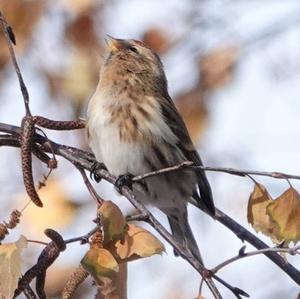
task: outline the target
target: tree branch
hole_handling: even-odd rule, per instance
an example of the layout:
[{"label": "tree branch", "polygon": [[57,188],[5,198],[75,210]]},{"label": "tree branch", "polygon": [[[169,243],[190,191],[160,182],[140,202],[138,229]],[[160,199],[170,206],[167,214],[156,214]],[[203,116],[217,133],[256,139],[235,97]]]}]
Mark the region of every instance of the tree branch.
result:
[{"label": "tree branch", "polygon": [[[93,154],[76,148],[56,143],[36,133],[35,132],[34,140],[44,151],[49,152],[54,151],[56,155],[64,157],[73,164],[75,163],[84,169],[90,171],[95,161]],[[258,238],[221,211],[217,209],[216,220],[223,224],[242,240],[248,242],[258,249],[270,248]],[[205,270],[201,265],[181,248],[181,245],[176,242],[168,232],[155,218],[152,214],[146,212],[147,222],[151,224],[166,241],[168,241],[178,252],[182,252],[185,259],[198,271],[202,270],[202,274],[206,275]],[[262,253],[269,258],[277,265],[299,285],[300,285],[300,273],[297,269],[287,262],[279,255],[275,252],[268,252]],[[19,127],[0,123],[0,132],[9,133],[12,135],[8,138],[7,136],[0,136],[0,145],[14,146],[18,146],[18,136],[21,131]],[[137,201],[131,190],[126,187],[123,187],[122,192],[125,197],[129,199],[139,212],[145,215],[145,210],[147,211],[142,204]],[[102,168],[95,173],[100,177],[109,182],[115,184],[117,178],[112,175]]]},{"label": "tree branch", "polygon": [[17,61],[14,51],[12,43],[13,40],[15,44],[15,38],[12,29],[8,24],[0,10],[0,21],[3,31],[5,35],[7,44],[10,54],[15,71],[17,75],[20,87],[23,97],[25,108],[26,114],[27,116],[31,116],[31,114],[29,106],[29,96],[28,91],[25,84],[19,67]]},{"label": "tree branch", "polygon": [[287,253],[291,255],[294,255],[299,254],[300,246],[300,245],[291,248],[283,247],[263,248],[265,249],[263,249],[251,251],[246,253],[244,252],[245,248],[245,246],[243,246],[237,255],[225,261],[224,261],[210,270],[212,273],[216,273],[223,268],[228,265],[236,261],[247,257],[254,256],[259,254],[263,254],[271,252],[282,253]]},{"label": "tree branch", "polygon": [[300,175],[296,175],[273,171],[274,172],[260,171],[248,170],[244,170],[232,168],[216,167],[192,165],[195,164],[191,161],[186,161],[177,165],[170,167],[154,171],[140,175],[136,176],[132,179],[135,182],[154,176],[159,175],[170,172],[178,171],[184,169],[190,169],[191,171],[195,171],[199,170],[217,172],[221,172],[233,175],[245,177],[251,175],[261,176],[265,176],[274,178],[279,179],[293,179],[300,180]]}]

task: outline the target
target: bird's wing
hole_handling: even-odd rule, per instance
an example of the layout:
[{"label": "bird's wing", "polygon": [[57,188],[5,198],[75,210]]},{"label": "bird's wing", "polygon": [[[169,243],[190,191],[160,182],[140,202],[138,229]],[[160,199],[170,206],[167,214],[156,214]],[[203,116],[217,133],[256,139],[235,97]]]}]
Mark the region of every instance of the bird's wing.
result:
[{"label": "bird's wing", "polygon": [[[171,129],[175,136],[178,137],[178,142],[177,146],[181,149],[187,160],[192,161],[199,166],[203,165],[201,159],[192,142],[184,122],[182,118],[178,112],[170,96],[167,93],[161,101],[162,113],[165,119],[165,121]],[[204,209],[208,212],[213,216],[215,215],[215,207],[213,201],[212,192],[208,180],[204,171],[202,170],[197,171],[198,184],[200,197],[196,189],[194,190],[193,195],[199,206]]]}]

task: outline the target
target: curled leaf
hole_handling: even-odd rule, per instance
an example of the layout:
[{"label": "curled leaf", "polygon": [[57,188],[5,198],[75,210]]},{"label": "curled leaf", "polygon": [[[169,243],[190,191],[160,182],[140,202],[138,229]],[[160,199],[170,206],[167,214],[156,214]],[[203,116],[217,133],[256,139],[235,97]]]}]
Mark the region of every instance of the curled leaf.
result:
[{"label": "curled leaf", "polygon": [[118,240],[122,238],[124,234],[125,230],[125,226],[126,224],[125,219],[120,209],[111,201],[105,201],[98,210],[103,227],[104,233],[104,244],[110,241]]},{"label": "curled leaf", "polygon": [[292,241],[296,242],[300,240],[300,196],[298,192],[294,188],[290,187],[281,195],[270,204],[267,207],[267,212],[271,219],[276,225],[275,233],[278,240],[285,240],[286,243]]},{"label": "curled leaf", "polygon": [[275,225],[272,221],[267,213],[267,206],[273,202],[271,197],[264,186],[261,184],[256,184],[253,191],[250,196],[248,203],[248,208],[247,215],[248,221],[253,227],[257,232],[261,232],[266,235],[271,237],[272,239],[276,239],[274,235],[274,229],[276,229]]},{"label": "curled leaf", "polygon": [[102,277],[107,277],[109,278],[113,277],[116,272],[118,272],[119,268],[117,261],[115,259],[111,253],[107,250],[103,248],[92,248],[86,253],[84,257],[81,261],[81,265],[97,280],[99,280],[101,276]]},{"label": "curled leaf", "polygon": [[236,64],[239,52],[238,47],[234,46],[224,48],[218,48],[212,51],[201,57],[200,64],[200,72],[203,90],[213,90],[224,86],[231,81],[234,73],[234,68]]},{"label": "curled leaf", "polygon": [[124,237],[124,240],[116,242],[116,248],[117,253],[121,259],[127,261],[136,259],[144,257],[148,257],[157,254],[161,254],[165,249],[163,244],[153,235],[148,231],[140,227],[134,225],[128,224],[128,230]]}]

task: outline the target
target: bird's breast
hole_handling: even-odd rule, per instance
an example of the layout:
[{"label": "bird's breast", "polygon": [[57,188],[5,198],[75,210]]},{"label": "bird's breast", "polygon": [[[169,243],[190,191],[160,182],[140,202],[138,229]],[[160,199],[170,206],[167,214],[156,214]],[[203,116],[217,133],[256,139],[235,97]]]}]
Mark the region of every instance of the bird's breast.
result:
[{"label": "bird's breast", "polygon": [[164,142],[175,144],[178,140],[165,121],[162,115],[158,101],[153,97],[144,97],[138,100],[133,97],[126,97],[120,94],[107,93],[103,91],[97,91],[90,101],[88,109],[88,132],[90,145],[98,161],[103,162],[112,173],[116,175],[122,174],[128,172],[135,174],[139,174],[149,171],[145,166],[145,157],[148,156],[153,145]]}]

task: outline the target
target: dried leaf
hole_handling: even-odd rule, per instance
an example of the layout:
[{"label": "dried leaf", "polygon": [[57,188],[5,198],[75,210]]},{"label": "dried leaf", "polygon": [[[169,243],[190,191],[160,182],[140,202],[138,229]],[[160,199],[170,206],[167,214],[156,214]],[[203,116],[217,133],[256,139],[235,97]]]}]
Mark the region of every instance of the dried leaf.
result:
[{"label": "dried leaf", "polygon": [[110,241],[118,240],[122,238],[123,238],[125,231],[125,226],[126,224],[125,219],[120,209],[111,201],[105,201],[98,210],[98,212],[100,216],[103,227],[104,233],[104,244]]},{"label": "dried leaf", "polygon": [[293,241],[296,242],[300,240],[300,196],[298,192],[293,188],[291,187],[287,190],[270,204],[267,206],[267,211],[272,221],[277,225],[275,233],[278,240],[284,240],[287,242]]},{"label": "dried leaf", "polygon": [[76,110],[78,105],[80,107],[86,103],[85,102],[86,98],[90,96],[90,93],[98,79],[99,66],[95,61],[95,57],[91,53],[82,51],[74,51],[72,55],[69,58],[69,64],[64,75],[65,75],[62,83],[62,87],[67,96],[72,100],[72,105],[74,103]]},{"label": "dried leaf", "polygon": [[72,42],[75,47],[82,50],[86,50],[90,59],[92,59],[91,54],[91,49],[98,50],[99,46],[97,35],[95,28],[95,22],[94,15],[88,11],[79,15],[70,22],[67,25],[65,33],[66,37]]},{"label": "dried leaf", "polygon": [[80,14],[90,10],[97,4],[97,1],[93,0],[64,0],[63,3],[67,9],[76,14]]},{"label": "dried leaf", "polygon": [[205,131],[207,124],[208,116],[207,109],[204,104],[202,95],[201,91],[197,88],[196,88],[186,93],[181,95],[180,95],[175,99],[177,107],[186,124],[188,131],[193,141],[196,143]]},{"label": "dried leaf", "polygon": [[13,298],[14,292],[17,287],[19,278],[21,277],[21,262],[22,264],[21,255],[21,251],[27,247],[27,240],[22,234],[17,242],[4,244],[0,245],[0,289],[1,299],[8,299]]},{"label": "dried leaf", "polygon": [[145,43],[146,44],[157,53],[159,54],[163,54],[164,53],[168,50],[170,45],[170,41],[166,32],[165,32],[161,29],[156,27],[152,27],[147,30],[144,34],[142,39]]},{"label": "dried leaf", "polygon": [[221,87],[230,82],[231,78],[232,79],[234,67],[237,59],[238,51],[238,47],[228,47],[224,48],[219,48],[212,51],[207,54],[201,58],[200,63],[200,70],[201,82],[203,90],[212,90]]},{"label": "dried leaf", "polygon": [[119,267],[117,262],[111,253],[107,250],[103,248],[92,248],[86,253],[84,257],[81,261],[82,266],[97,280],[101,277],[106,277],[110,278],[113,277],[114,273],[119,271]]},{"label": "dried leaf", "polygon": [[253,227],[257,232],[261,232],[266,235],[271,237],[274,241],[279,242],[274,234],[274,230],[276,229],[276,225],[274,223],[270,218],[267,212],[267,206],[273,202],[271,197],[264,186],[261,184],[256,184],[253,191],[250,196],[248,203],[248,208],[247,215],[248,221]]},{"label": "dried leaf", "polygon": [[[29,0],[25,1],[15,0],[6,1],[4,0],[0,0],[0,8],[9,24],[13,29],[13,33],[17,38],[18,46],[14,49],[19,53],[23,52],[29,45],[30,39],[33,34],[34,34],[34,30],[42,14],[45,5],[44,1],[36,0]],[[3,34],[0,34],[0,44],[2,45],[0,48],[0,70],[9,60],[9,53],[5,44],[5,38]],[[13,36],[11,31],[10,37],[12,41],[14,41]]]},{"label": "dried leaf", "polygon": [[161,254],[165,250],[164,246],[156,237],[146,230],[140,227],[134,225],[128,224],[128,230],[123,240],[116,243],[116,248],[117,253],[121,259],[127,261],[137,259],[143,257],[147,257],[151,256],[155,254]]}]

